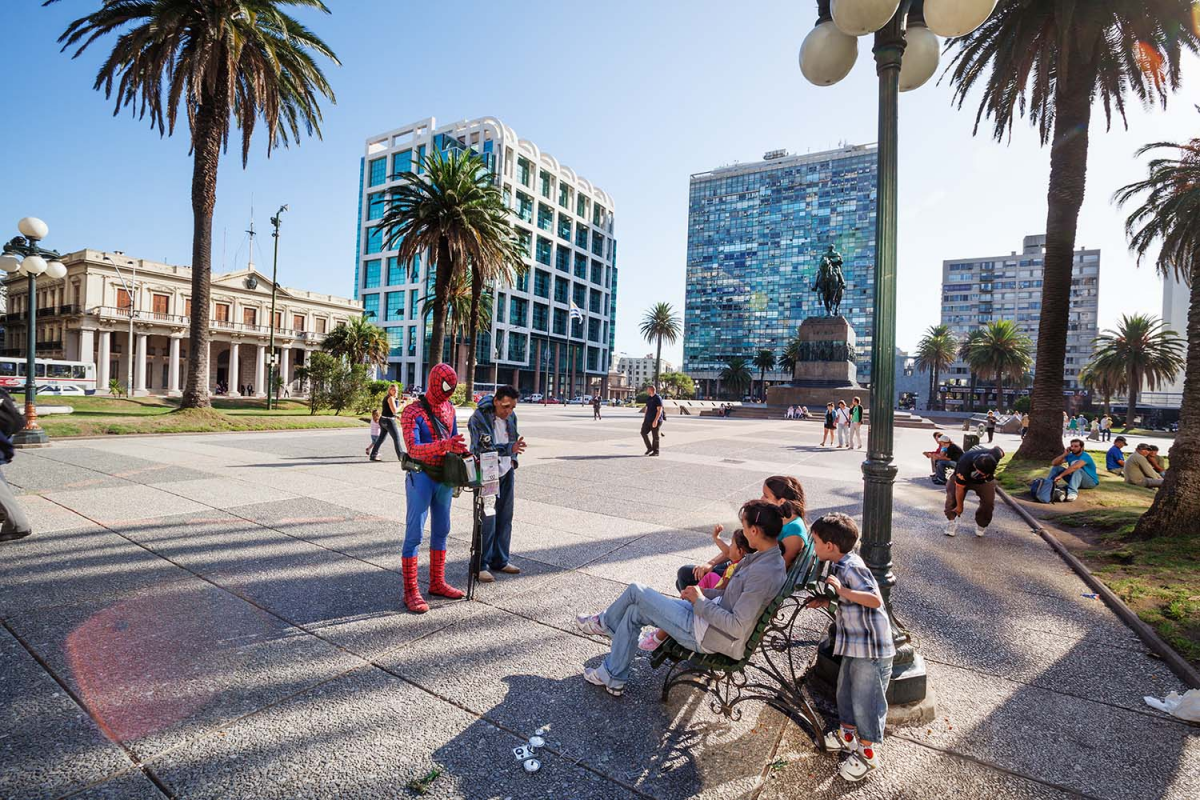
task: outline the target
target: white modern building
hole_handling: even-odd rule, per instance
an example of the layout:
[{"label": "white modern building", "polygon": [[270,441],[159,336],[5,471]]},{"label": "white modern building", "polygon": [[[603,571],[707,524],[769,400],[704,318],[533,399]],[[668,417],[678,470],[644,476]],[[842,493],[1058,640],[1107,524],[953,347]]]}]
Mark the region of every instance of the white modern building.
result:
[{"label": "white modern building", "polygon": [[[55,280],[43,277],[37,281],[37,357],[96,363],[97,392],[108,393],[110,378],[123,388],[132,385],[132,394],[179,396],[188,371],[189,326],[192,309],[192,268],[166,264],[95,250],[83,250],[62,256],[66,277]],[[212,275],[210,294],[209,390],[215,394],[220,386],[228,395],[266,397],[271,298],[271,279],[251,268]],[[362,314],[361,305],[349,299],[280,286],[276,293],[274,339],[280,372],[291,395],[301,390],[294,373],[336,326]],[[17,277],[5,280],[9,306],[5,316],[5,356],[25,355],[29,301],[27,278]]]},{"label": "white modern building", "polygon": [[[943,262],[941,322],[959,339],[994,320],[1012,320],[1033,341],[1035,354],[1040,319],[1045,247],[1045,235],[1024,236],[1022,252],[1001,256],[951,259]],[[1091,358],[1094,340],[1098,333],[1098,306],[1100,250],[1078,249],[1074,258],[1064,377],[1064,391],[1079,389],[1078,373]],[[947,407],[964,406],[970,380],[970,370],[964,362],[958,360],[942,375],[948,393]],[[977,390],[981,398],[994,388],[982,380]]]},{"label": "white modern building", "polygon": [[[617,363],[617,371],[626,376],[627,384],[636,390],[653,381],[655,373],[655,357],[652,353],[640,358],[622,354]],[[665,358],[661,361],[660,374],[675,371],[675,367]]]},{"label": "white modern building", "polygon": [[[525,245],[528,272],[513,285],[494,285],[492,328],[478,337],[476,381],[511,383],[524,392],[576,396],[596,379],[607,385],[614,330],[617,280],[613,198],[493,116],[440,125],[431,117],[367,138],[360,168],[359,220],[353,296],[362,302],[366,314],[387,331],[391,349],[387,376],[411,386],[422,386],[427,372],[431,318],[423,312],[434,281],[425,256],[403,265],[385,245],[386,235],[378,223],[385,213],[388,189],[399,184],[405,174],[422,171],[422,160],[436,152],[469,150],[481,155],[501,189],[511,219]],[[465,343],[447,348],[461,374],[466,363]]]}]

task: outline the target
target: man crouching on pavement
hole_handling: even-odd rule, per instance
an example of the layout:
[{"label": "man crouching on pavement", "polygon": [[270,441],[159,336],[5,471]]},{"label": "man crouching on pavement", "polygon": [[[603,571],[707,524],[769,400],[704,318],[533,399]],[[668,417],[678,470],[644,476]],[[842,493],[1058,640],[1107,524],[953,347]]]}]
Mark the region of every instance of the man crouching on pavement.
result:
[{"label": "man crouching on pavement", "polygon": [[481,569],[477,579],[486,583],[494,581],[493,571],[519,575],[520,569],[509,562],[509,552],[512,533],[515,470],[518,466],[518,457],[526,450],[526,443],[518,433],[515,409],[520,393],[511,385],[499,386],[494,396],[483,397],[468,424],[472,453],[495,452],[499,454],[501,476],[494,515],[484,517],[481,535]]}]

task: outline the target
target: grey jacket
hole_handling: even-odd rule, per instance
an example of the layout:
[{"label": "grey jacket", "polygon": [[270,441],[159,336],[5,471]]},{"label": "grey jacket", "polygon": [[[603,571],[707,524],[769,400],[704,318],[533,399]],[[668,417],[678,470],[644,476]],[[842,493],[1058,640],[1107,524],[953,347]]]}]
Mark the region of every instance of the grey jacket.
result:
[{"label": "grey jacket", "polygon": [[781,550],[776,546],[766,550],[748,554],[740,562],[725,588],[703,590],[703,597],[692,602],[695,614],[708,622],[709,626],[700,644],[702,651],[710,653],[720,653],[739,660],[745,655],[745,647],[763,611],[783,587],[787,575],[787,571]]}]

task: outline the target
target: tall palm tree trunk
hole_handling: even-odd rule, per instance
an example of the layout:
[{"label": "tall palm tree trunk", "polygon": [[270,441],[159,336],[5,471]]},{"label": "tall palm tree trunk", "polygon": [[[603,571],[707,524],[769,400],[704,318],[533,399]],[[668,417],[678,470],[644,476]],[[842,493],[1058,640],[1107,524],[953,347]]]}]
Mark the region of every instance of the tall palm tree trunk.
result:
[{"label": "tall palm tree trunk", "polygon": [[944,405],[944,399],[940,397],[940,366],[935,365],[933,372],[933,376],[932,396],[937,402],[941,409],[941,410],[945,410]]},{"label": "tall palm tree trunk", "polygon": [[766,396],[765,377],[765,367],[760,367],[760,399],[764,401]]},{"label": "tall palm tree trunk", "polygon": [[439,242],[432,308],[432,331],[429,358],[427,363],[429,367],[442,362],[446,327],[447,302],[453,269],[453,265],[450,260],[449,244],[446,238],[442,237]]},{"label": "tall palm tree trunk", "polygon": [[1134,531],[1134,536],[1145,539],[1166,536],[1180,536],[1194,532],[1196,519],[1200,516],[1200,265],[1193,265],[1187,331],[1188,349],[1178,433],[1169,451],[1169,465],[1163,486],[1159,489],[1150,508],[1139,520]]},{"label": "tall palm tree trunk", "polygon": [[663,338],[662,334],[657,335],[657,346],[654,383],[656,390],[659,388],[659,383],[661,363],[661,353]]},{"label": "tall palm tree trunk", "polygon": [[[181,401],[181,408],[207,408],[211,405],[208,391],[210,327],[212,222],[215,203],[217,178],[223,134],[220,115],[228,113],[226,70],[222,69],[216,79],[212,96],[204,98],[196,115],[193,161],[192,196],[193,222],[192,291],[189,334],[187,379]],[[230,376],[230,386],[236,385],[236,376]]]},{"label": "tall palm tree trunk", "polygon": [[474,395],[474,381],[477,358],[477,340],[480,312],[480,303],[483,291],[483,281],[481,275],[473,268],[471,282],[471,296],[468,326],[468,350],[466,362],[466,392],[465,396],[468,401],[472,400]]},{"label": "tall palm tree trunk", "polygon": [[1127,432],[1134,426],[1134,422],[1142,377],[1137,368],[1131,365],[1128,372],[1128,377],[1127,412],[1123,432]]},{"label": "tall palm tree trunk", "polygon": [[1091,43],[1064,42],[1055,97],[1055,128],[1051,150],[1044,270],[1034,385],[1031,394],[1030,427],[1014,458],[1048,462],[1062,452],[1061,414],[1064,409],[1063,382],[1076,231],[1086,186],[1089,126],[1098,65],[1071,56],[1071,51],[1092,52]]}]

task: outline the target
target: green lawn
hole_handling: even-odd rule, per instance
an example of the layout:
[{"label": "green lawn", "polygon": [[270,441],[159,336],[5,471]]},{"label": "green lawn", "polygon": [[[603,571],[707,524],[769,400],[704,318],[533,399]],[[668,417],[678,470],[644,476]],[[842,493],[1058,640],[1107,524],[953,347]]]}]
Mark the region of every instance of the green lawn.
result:
[{"label": "green lawn", "polygon": [[1049,466],[1041,463],[1013,462],[1006,456],[997,475],[1001,485],[1033,514],[1054,526],[1071,528],[1076,537],[1063,537],[1063,543],[1173,647],[1192,663],[1200,667],[1200,528],[1189,536],[1140,540],[1131,536],[1136,522],[1153,502],[1155,491],[1125,484],[1122,479],[1105,472],[1103,451],[1088,451],[1099,466],[1100,481],[1097,489],[1081,491],[1076,502],[1046,505],[1030,501],[1028,487],[1033,478],[1047,475]]},{"label": "green lawn", "polygon": [[348,412],[338,416],[327,410],[311,416],[305,402],[289,399],[280,401],[278,408],[267,410],[264,399],[214,398],[212,410],[180,410],[178,398],[138,397],[127,399],[96,396],[62,397],[55,395],[38,395],[38,405],[66,405],[75,409],[72,414],[40,416],[39,422],[51,438],[146,433],[177,433],[223,431],[271,430],[353,427],[365,424],[361,418]]}]

